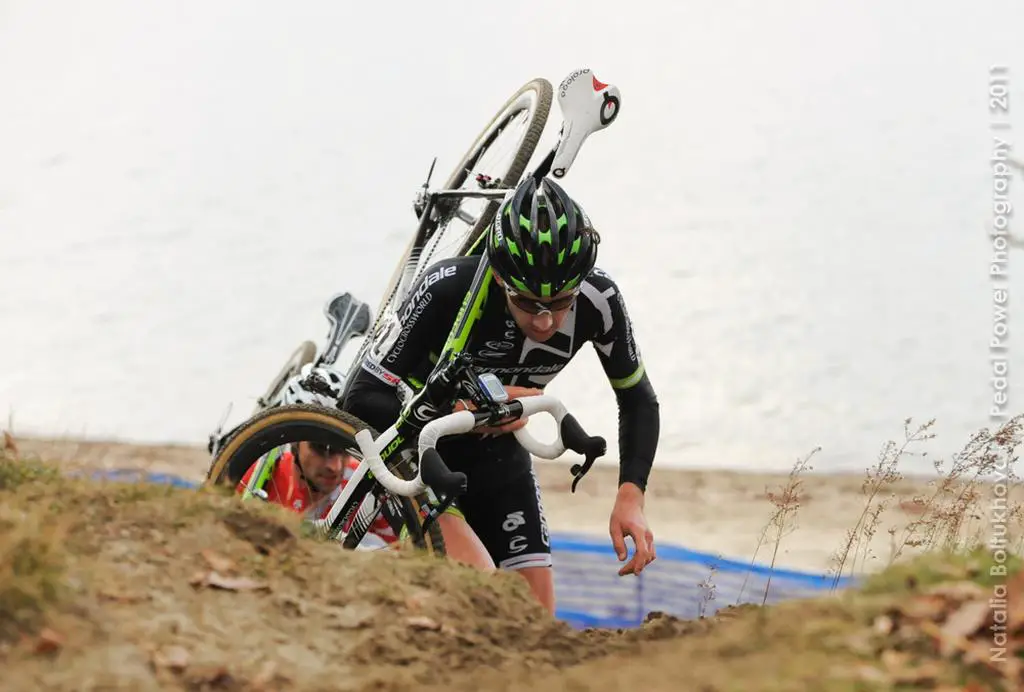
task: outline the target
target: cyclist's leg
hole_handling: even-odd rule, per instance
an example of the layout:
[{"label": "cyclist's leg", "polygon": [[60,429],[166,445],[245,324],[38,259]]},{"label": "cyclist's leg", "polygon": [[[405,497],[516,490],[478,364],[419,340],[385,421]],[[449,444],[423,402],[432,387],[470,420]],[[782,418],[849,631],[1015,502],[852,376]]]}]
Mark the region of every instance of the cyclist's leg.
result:
[{"label": "cyclist's leg", "polygon": [[[526,470],[507,480],[503,484],[484,493],[475,494],[462,498],[462,508],[468,522],[499,568],[518,572],[527,582],[538,601],[551,613],[555,612],[554,584],[548,527],[545,519],[538,485],[531,466],[527,465]],[[530,454],[522,450],[528,461]]]},{"label": "cyclist's leg", "polygon": [[[463,514],[456,503],[449,507],[437,520],[444,539],[446,556],[454,560],[485,571],[497,569],[487,550],[467,523]],[[398,509],[386,503],[371,528],[371,533],[390,544],[395,544],[399,539],[391,527],[402,524],[403,519]]]},{"label": "cyclist's leg", "polygon": [[496,568],[489,552],[483,543],[467,522],[462,512],[454,508],[450,508],[437,519],[443,535],[446,553],[449,558],[485,571],[492,571]]},{"label": "cyclist's leg", "polygon": [[[485,571],[490,571],[496,568],[487,550],[467,523],[461,510],[455,502],[437,520],[444,539],[446,556],[454,560]],[[371,533],[382,539],[389,544],[395,544],[399,538],[390,527],[401,525],[404,519],[398,509],[386,503],[371,528]]]}]

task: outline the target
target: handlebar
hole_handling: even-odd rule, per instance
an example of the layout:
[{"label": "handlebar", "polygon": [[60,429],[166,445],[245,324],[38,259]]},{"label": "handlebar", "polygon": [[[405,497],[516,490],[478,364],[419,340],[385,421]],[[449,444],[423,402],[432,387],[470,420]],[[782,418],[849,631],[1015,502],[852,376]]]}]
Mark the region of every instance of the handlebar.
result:
[{"label": "handlebar", "polygon": [[522,416],[529,416],[541,411],[546,411],[553,416],[558,427],[557,437],[554,443],[542,443],[532,436],[525,427],[518,430],[513,433],[521,444],[533,455],[547,459],[554,459],[560,456],[568,449],[589,457],[599,457],[606,453],[606,442],[602,437],[590,437],[575,418],[567,410],[561,401],[549,395],[539,395],[518,400],[522,405]]},{"label": "handlebar", "polygon": [[[420,463],[416,479],[403,480],[389,470],[380,456],[380,450],[387,448],[397,436],[395,428],[391,428],[374,441],[368,430],[360,430],[355,436],[363,457],[374,476],[388,491],[403,496],[413,496],[429,489],[447,496],[465,493],[467,481],[465,473],[451,472],[435,448],[440,437],[470,432],[479,422],[478,416],[468,409],[440,417],[427,424],[419,433],[418,450]],[[597,458],[606,452],[606,443],[604,438],[587,435],[580,424],[567,410],[560,400],[550,395],[540,395],[511,401],[507,404],[519,418],[541,412],[551,413],[559,427],[554,443],[541,443],[523,428],[514,433],[518,441],[534,456],[554,460],[568,449],[584,455],[587,459],[583,465],[574,465],[572,471],[575,478],[572,489]]]}]

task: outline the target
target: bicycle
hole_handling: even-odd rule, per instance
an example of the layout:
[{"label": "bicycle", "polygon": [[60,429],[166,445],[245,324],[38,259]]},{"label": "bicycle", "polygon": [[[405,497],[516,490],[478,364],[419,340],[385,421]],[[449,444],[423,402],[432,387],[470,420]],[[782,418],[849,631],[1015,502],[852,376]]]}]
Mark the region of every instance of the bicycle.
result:
[{"label": "bicycle", "polygon": [[[466,488],[466,475],[449,471],[435,446],[442,436],[466,433],[474,428],[544,412],[554,416],[558,433],[553,443],[540,443],[525,428],[512,433],[532,455],[553,460],[569,449],[584,456],[584,463],[571,466],[572,490],[606,449],[605,438],[589,436],[559,400],[549,394],[509,401],[496,375],[477,372],[465,349],[492,277],[485,253],[479,249],[489,219],[508,190],[517,184],[521,173],[512,170],[523,157],[521,148],[502,181],[477,175],[478,190],[427,190],[426,182],[415,203],[421,225],[395,271],[373,331],[350,366],[349,375],[359,366],[367,349],[394,323],[384,318],[391,305],[399,304],[430,262],[422,250],[432,242],[439,244],[437,232],[457,217],[473,229],[459,247],[459,254],[480,256],[477,271],[433,372],[405,401],[398,421],[382,433],[344,411],[311,405],[286,405],[263,410],[225,436],[211,465],[205,485],[236,484],[255,459],[269,466],[267,452],[285,443],[304,440],[341,447],[363,460],[324,517],[307,522],[314,532],[351,550],[359,545],[378,513],[387,503],[402,525],[395,528],[415,546],[437,556],[446,554],[437,519]],[[617,87],[599,82],[588,69],[574,71],[559,85],[559,103],[564,117],[558,141],[532,174],[538,180],[549,173],[564,178],[588,135],[608,126],[618,116],[620,97]],[[538,90],[541,95],[554,91],[546,80],[534,79],[515,93],[476,141],[448,182],[468,177],[467,161],[480,158],[482,149],[495,138],[494,126],[525,91]],[[486,199],[485,212],[475,218],[461,212],[461,199]],[[477,409],[445,413],[455,400],[467,397]],[[537,142],[528,137],[519,145],[532,150]],[[267,469],[258,467],[252,478],[267,478]],[[531,128],[539,121],[531,116]]]},{"label": "bicycle", "polygon": [[[477,217],[467,213],[464,203],[451,204],[452,196],[444,200],[434,197],[427,209],[427,192],[436,161],[436,157],[412,205],[419,219],[418,228],[397,264],[377,310],[377,320],[373,320],[368,306],[346,293],[334,296],[324,309],[331,325],[323,358],[313,366],[321,364],[333,365],[348,339],[370,334],[353,357],[346,378],[348,382],[372,341],[379,337],[393,306],[399,304],[433,259],[444,258],[446,245],[451,254],[464,254],[472,247],[496,209],[499,202],[488,199]],[[442,189],[450,193],[468,182],[485,190],[513,186],[518,182],[535,150],[547,121],[553,97],[553,88],[545,78],[534,78],[525,83],[508,98],[478,135],[449,176]],[[308,364],[313,363],[316,352],[316,345],[307,339],[297,347],[256,403],[252,416],[279,403],[278,398],[284,385]],[[486,167],[481,163],[517,118],[525,121],[522,135],[512,146],[510,160],[503,166]],[[208,441],[208,451],[215,457],[220,446],[238,427],[223,433],[223,426],[230,412],[230,406]],[[469,231],[445,244],[445,238],[455,232],[453,225],[459,223],[469,226]],[[356,321],[357,327],[345,334],[346,317]],[[470,180],[470,173],[477,167],[487,168],[487,174],[481,172]]]}]

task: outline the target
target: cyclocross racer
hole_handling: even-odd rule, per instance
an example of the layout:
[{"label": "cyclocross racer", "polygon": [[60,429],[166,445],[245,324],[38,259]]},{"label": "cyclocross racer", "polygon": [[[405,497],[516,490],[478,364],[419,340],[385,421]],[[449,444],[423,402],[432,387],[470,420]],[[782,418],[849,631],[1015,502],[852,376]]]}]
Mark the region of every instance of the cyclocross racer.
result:
[{"label": "cyclocross racer", "polygon": [[[645,369],[621,291],[609,274],[595,267],[599,236],[582,208],[556,182],[545,178],[539,186],[530,175],[501,204],[485,239],[490,266],[476,324],[465,347],[479,370],[495,373],[513,398],[538,393],[559,374],[586,342],[592,343],[617,399],[619,415],[619,487],[610,520],[610,537],[620,561],[626,561],[625,535],[632,537],[637,551],[618,574],[638,573],[655,558],[653,535],[644,516],[644,495],[659,436],[659,404]],[[468,475],[468,491],[455,501],[459,513],[439,517],[448,556],[483,569],[498,567],[517,571],[526,578],[539,601],[554,613],[554,588],[548,530],[530,455],[509,432],[527,423],[522,421],[441,440],[437,449],[451,470]],[[395,324],[367,354],[341,407],[381,431],[396,422],[403,407],[395,388],[402,382],[417,390],[436,364],[477,271],[479,256],[445,259],[432,265],[398,311]]]}]

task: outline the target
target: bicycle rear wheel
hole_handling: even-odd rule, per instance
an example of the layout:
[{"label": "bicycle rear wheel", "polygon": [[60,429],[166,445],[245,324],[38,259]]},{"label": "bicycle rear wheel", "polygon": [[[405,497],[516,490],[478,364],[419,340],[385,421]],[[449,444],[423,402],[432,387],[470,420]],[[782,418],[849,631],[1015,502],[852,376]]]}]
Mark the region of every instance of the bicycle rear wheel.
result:
[{"label": "bicycle rear wheel", "polygon": [[[338,410],[311,405],[286,405],[266,410],[252,417],[236,429],[219,450],[210,468],[204,487],[225,486],[233,488],[240,482],[248,468],[262,456],[274,448],[289,443],[302,441],[317,442],[345,448],[352,456],[362,459],[355,433],[366,428],[376,438],[378,434],[372,427],[352,415]],[[443,538],[437,522],[432,523],[425,536],[422,530],[421,509],[429,500],[422,494],[410,498],[395,496],[390,497],[400,510],[400,525],[390,527],[400,536],[404,527],[408,539],[414,547],[438,556],[446,555]],[[360,505],[382,490],[374,479],[367,477],[358,486],[352,499]],[[411,478],[415,473],[409,460],[402,459],[391,469],[403,478]],[[358,542],[342,537],[342,546],[348,549],[355,548]]]}]

